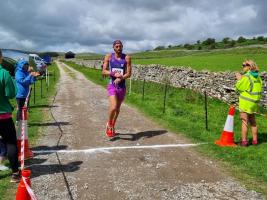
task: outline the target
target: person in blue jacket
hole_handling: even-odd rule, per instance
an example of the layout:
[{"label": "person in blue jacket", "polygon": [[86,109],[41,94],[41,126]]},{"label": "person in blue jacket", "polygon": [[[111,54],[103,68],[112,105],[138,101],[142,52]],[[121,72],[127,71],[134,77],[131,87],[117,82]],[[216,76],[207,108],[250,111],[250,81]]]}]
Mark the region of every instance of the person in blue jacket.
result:
[{"label": "person in blue jacket", "polygon": [[30,86],[32,84],[36,81],[36,77],[40,75],[38,72],[34,72],[32,67],[30,67],[28,61],[26,61],[22,59],[23,60],[19,60],[16,64],[16,68],[15,77],[17,89],[17,93],[16,97],[17,103],[17,111],[16,120],[17,122],[21,120],[22,118],[22,109],[25,103],[27,96],[29,92]]}]

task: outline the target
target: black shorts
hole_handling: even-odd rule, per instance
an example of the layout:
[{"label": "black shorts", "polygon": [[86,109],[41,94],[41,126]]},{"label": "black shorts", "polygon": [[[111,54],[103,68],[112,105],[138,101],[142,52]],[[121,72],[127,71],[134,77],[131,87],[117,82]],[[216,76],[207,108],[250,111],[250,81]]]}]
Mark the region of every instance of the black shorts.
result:
[{"label": "black shorts", "polygon": [[10,118],[8,119],[1,119],[0,122],[0,134],[2,137],[3,141],[7,144],[14,144],[16,145],[17,143],[16,132],[13,120],[14,119]]}]

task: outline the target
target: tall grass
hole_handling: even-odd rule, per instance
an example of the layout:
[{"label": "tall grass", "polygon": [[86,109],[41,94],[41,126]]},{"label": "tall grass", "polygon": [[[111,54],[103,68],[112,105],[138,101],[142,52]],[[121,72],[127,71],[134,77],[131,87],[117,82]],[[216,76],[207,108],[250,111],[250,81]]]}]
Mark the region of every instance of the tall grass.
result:
[{"label": "tall grass", "polygon": [[[205,120],[204,95],[187,89],[181,89],[169,87],[167,93],[166,109],[164,115],[163,112],[164,90],[165,86],[163,84],[151,83],[146,82],[144,100],[142,95],[143,83],[139,81],[132,81],[132,87],[131,94],[127,93],[126,102],[136,107],[142,112],[166,128],[178,134],[182,134],[194,142],[203,142],[208,143],[197,148],[203,154],[211,157],[222,163],[231,173],[250,188],[254,189],[267,195],[267,128],[266,117],[261,116],[257,116],[257,120],[259,128],[259,141],[261,143],[257,146],[250,146],[247,148],[238,147],[234,148],[222,148],[215,145],[214,143],[220,136],[223,129],[226,118],[228,114],[228,105],[216,99],[208,98],[208,130],[205,129]],[[101,85],[106,85],[107,80],[103,79],[99,70],[82,67],[73,63],[67,63],[74,68],[82,73],[89,79]],[[237,111],[234,124],[235,141],[239,141],[241,137],[240,134],[240,122]],[[251,134],[248,139],[251,140]]]}]

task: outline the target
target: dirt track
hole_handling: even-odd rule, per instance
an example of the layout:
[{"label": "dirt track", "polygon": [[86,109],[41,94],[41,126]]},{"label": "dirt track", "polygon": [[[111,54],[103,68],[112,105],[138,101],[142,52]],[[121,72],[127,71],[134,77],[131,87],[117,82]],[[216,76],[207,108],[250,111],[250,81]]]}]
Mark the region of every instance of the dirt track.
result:
[{"label": "dirt track", "polygon": [[[200,157],[192,147],[157,147],[137,148],[144,146],[172,144],[186,144],[190,143],[179,136],[169,132],[158,126],[131,107],[123,104],[117,125],[118,136],[110,140],[105,136],[104,132],[107,115],[108,102],[105,89],[90,82],[84,76],[59,62],[61,76],[56,97],[51,109],[51,113],[54,118],[40,125],[45,127],[43,136],[34,150],[38,152],[31,166],[32,172],[32,186],[39,200],[45,199],[114,200],[133,200],[198,199],[265,199],[253,191],[248,191],[223,173],[214,162]],[[53,150],[85,150],[92,149],[85,152],[77,152],[73,151],[53,153]],[[39,153],[45,150],[52,150],[50,152]],[[119,149],[116,147],[129,147]],[[109,147],[109,149],[102,148]]]}]

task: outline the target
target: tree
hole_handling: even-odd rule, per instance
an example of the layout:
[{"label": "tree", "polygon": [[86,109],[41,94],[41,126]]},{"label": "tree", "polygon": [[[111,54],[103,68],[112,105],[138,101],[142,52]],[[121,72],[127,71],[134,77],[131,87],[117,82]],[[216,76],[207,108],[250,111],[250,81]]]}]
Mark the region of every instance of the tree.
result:
[{"label": "tree", "polygon": [[256,38],[258,39],[256,40],[260,41],[264,41],[264,37],[262,36],[260,36]]},{"label": "tree", "polygon": [[45,55],[48,55],[52,57],[58,57],[59,55],[59,53],[57,52],[42,52],[37,54],[42,57]]},{"label": "tree", "polygon": [[222,42],[225,44],[228,44],[230,42],[230,38],[228,37],[224,37],[226,38],[223,38]]},{"label": "tree", "polygon": [[210,45],[209,48],[210,49],[215,49],[216,48],[215,43],[214,43]]},{"label": "tree", "polygon": [[237,39],[238,44],[239,43],[242,43],[247,41],[247,39],[241,36]]},{"label": "tree", "polygon": [[201,43],[204,45],[210,45],[215,44],[215,39],[213,38],[209,38]]},{"label": "tree", "polygon": [[187,44],[184,45],[184,49],[185,48],[189,50],[191,50],[195,47],[192,45],[187,43]]},{"label": "tree", "polygon": [[235,40],[231,40],[227,45],[227,47],[234,47],[236,43]]},{"label": "tree", "polygon": [[154,49],[155,50],[164,50],[166,48],[163,46],[159,46]]}]

